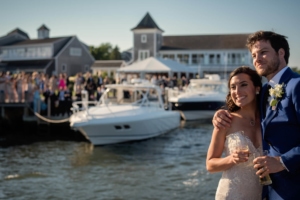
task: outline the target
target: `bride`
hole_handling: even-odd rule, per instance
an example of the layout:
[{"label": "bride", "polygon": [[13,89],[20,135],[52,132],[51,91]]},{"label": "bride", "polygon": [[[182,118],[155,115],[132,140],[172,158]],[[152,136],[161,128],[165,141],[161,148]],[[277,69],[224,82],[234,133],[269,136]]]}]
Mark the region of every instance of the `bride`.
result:
[{"label": "bride", "polygon": [[[259,93],[261,89],[261,77],[253,70],[248,67],[243,66],[234,70],[230,75],[228,82],[229,93],[226,98],[226,106],[233,116],[232,119],[231,128],[223,129],[214,128],[207,154],[206,167],[209,172],[223,172],[222,176],[219,182],[215,198],[216,200],[229,199],[249,200],[253,199],[257,200],[261,199],[262,186],[259,184],[259,180],[252,163],[254,156],[259,154],[262,150],[261,131],[258,105],[259,97]],[[245,151],[241,151],[238,146],[241,141],[245,141],[249,149]]]}]

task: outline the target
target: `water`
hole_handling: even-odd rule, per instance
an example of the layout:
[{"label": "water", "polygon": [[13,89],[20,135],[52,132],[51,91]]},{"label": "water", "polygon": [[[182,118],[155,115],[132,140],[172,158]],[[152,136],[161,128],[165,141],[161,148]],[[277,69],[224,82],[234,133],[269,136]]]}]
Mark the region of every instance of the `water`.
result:
[{"label": "water", "polygon": [[92,200],[96,199],[111,200],[148,200],[177,200],[214,199],[215,192],[221,173],[210,174],[206,171],[205,164],[206,154],[213,128],[211,123],[202,123],[195,122],[184,125],[178,129],[158,137],[142,141],[96,147],[86,142],[57,141],[33,143],[29,145],[15,146],[0,149],[0,199],[28,200],[33,199],[77,199]]}]

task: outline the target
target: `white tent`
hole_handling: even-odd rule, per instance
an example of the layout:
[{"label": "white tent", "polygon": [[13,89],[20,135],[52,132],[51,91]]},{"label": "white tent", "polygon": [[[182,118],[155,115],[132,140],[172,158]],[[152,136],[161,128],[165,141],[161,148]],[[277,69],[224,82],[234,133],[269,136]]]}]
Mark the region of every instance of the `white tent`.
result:
[{"label": "white tent", "polygon": [[195,74],[196,72],[192,69],[175,61],[168,59],[150,57],[146,59],[138,62],[137,62],[125,67],[123,67],[117,70],[118,73],[139,73],[141,78],[144,78],[144,74],[147,73],[168,73],[170,78],[170,76],[174,73],[178,73],[179,74],[183,73],[190,74],[190,73]]}]

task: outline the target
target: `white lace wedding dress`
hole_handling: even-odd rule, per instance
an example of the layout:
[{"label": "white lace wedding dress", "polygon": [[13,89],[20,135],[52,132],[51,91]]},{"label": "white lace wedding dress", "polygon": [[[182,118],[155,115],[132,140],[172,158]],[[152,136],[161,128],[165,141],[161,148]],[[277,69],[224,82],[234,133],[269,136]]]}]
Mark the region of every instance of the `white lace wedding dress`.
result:
[{"label": "white lace wedding dress", "polygon": [[229,134],[226,138],[224,149],[225,156],[227,156],[236,149],[237,141],[241,141],[243,140],[247,142],[249,149],[251,153],[249,158],[247,162],[235,165],[229,169],[223,172],[222,176],[219,182],[215,198],[217,200],[261,200],[262,186],[260,185],[258,176],[254,173],[257,171],[253,168],[253,164],[252,162],[254,158],[253,153],[257,154],[262,151],[260,146],[257,150],[251,141],[248,137],[243,134],[243,131],[233,133]]}]

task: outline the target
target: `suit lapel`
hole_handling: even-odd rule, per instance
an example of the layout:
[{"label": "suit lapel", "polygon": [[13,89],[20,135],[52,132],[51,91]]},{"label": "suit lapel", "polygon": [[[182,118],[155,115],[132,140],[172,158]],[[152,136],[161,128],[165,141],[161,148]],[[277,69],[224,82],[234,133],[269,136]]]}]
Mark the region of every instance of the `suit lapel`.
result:
[{"label": "suit lapel", "polygon": [[288,67],[284,73],[283,74],[281,78],[280,79],[279,83],[282,84],[282,83],[287,84],[287,83],[293,74],[294,72]]},{"label": "suit lapel", "polygon": [[[266,134],[266,129],[269,124],[270,124],[271,120],[275,117],[278,112],[278,110],[277,106],[275,110],[272,110],[271,106],[268,105],[265,118],[262,118],[262,133],[264,138]],[[279,84],[283,84],[281,83],[287,84],[293,73],[293,71],[288,67],[280,79]],[[262,100],[260,105],[265,106],[261,104],[264,104]],[[269,92],[267,91],[266,90],[266,86],[264,92]],[[282,98],[285,98],[285,94],[286,95],[285,93]],[[261,107],[261,111],[263,111],[263,107]],[[280,104],[281,99],[278,103]],[[263,116],[263,113],[260,115]]]}]

